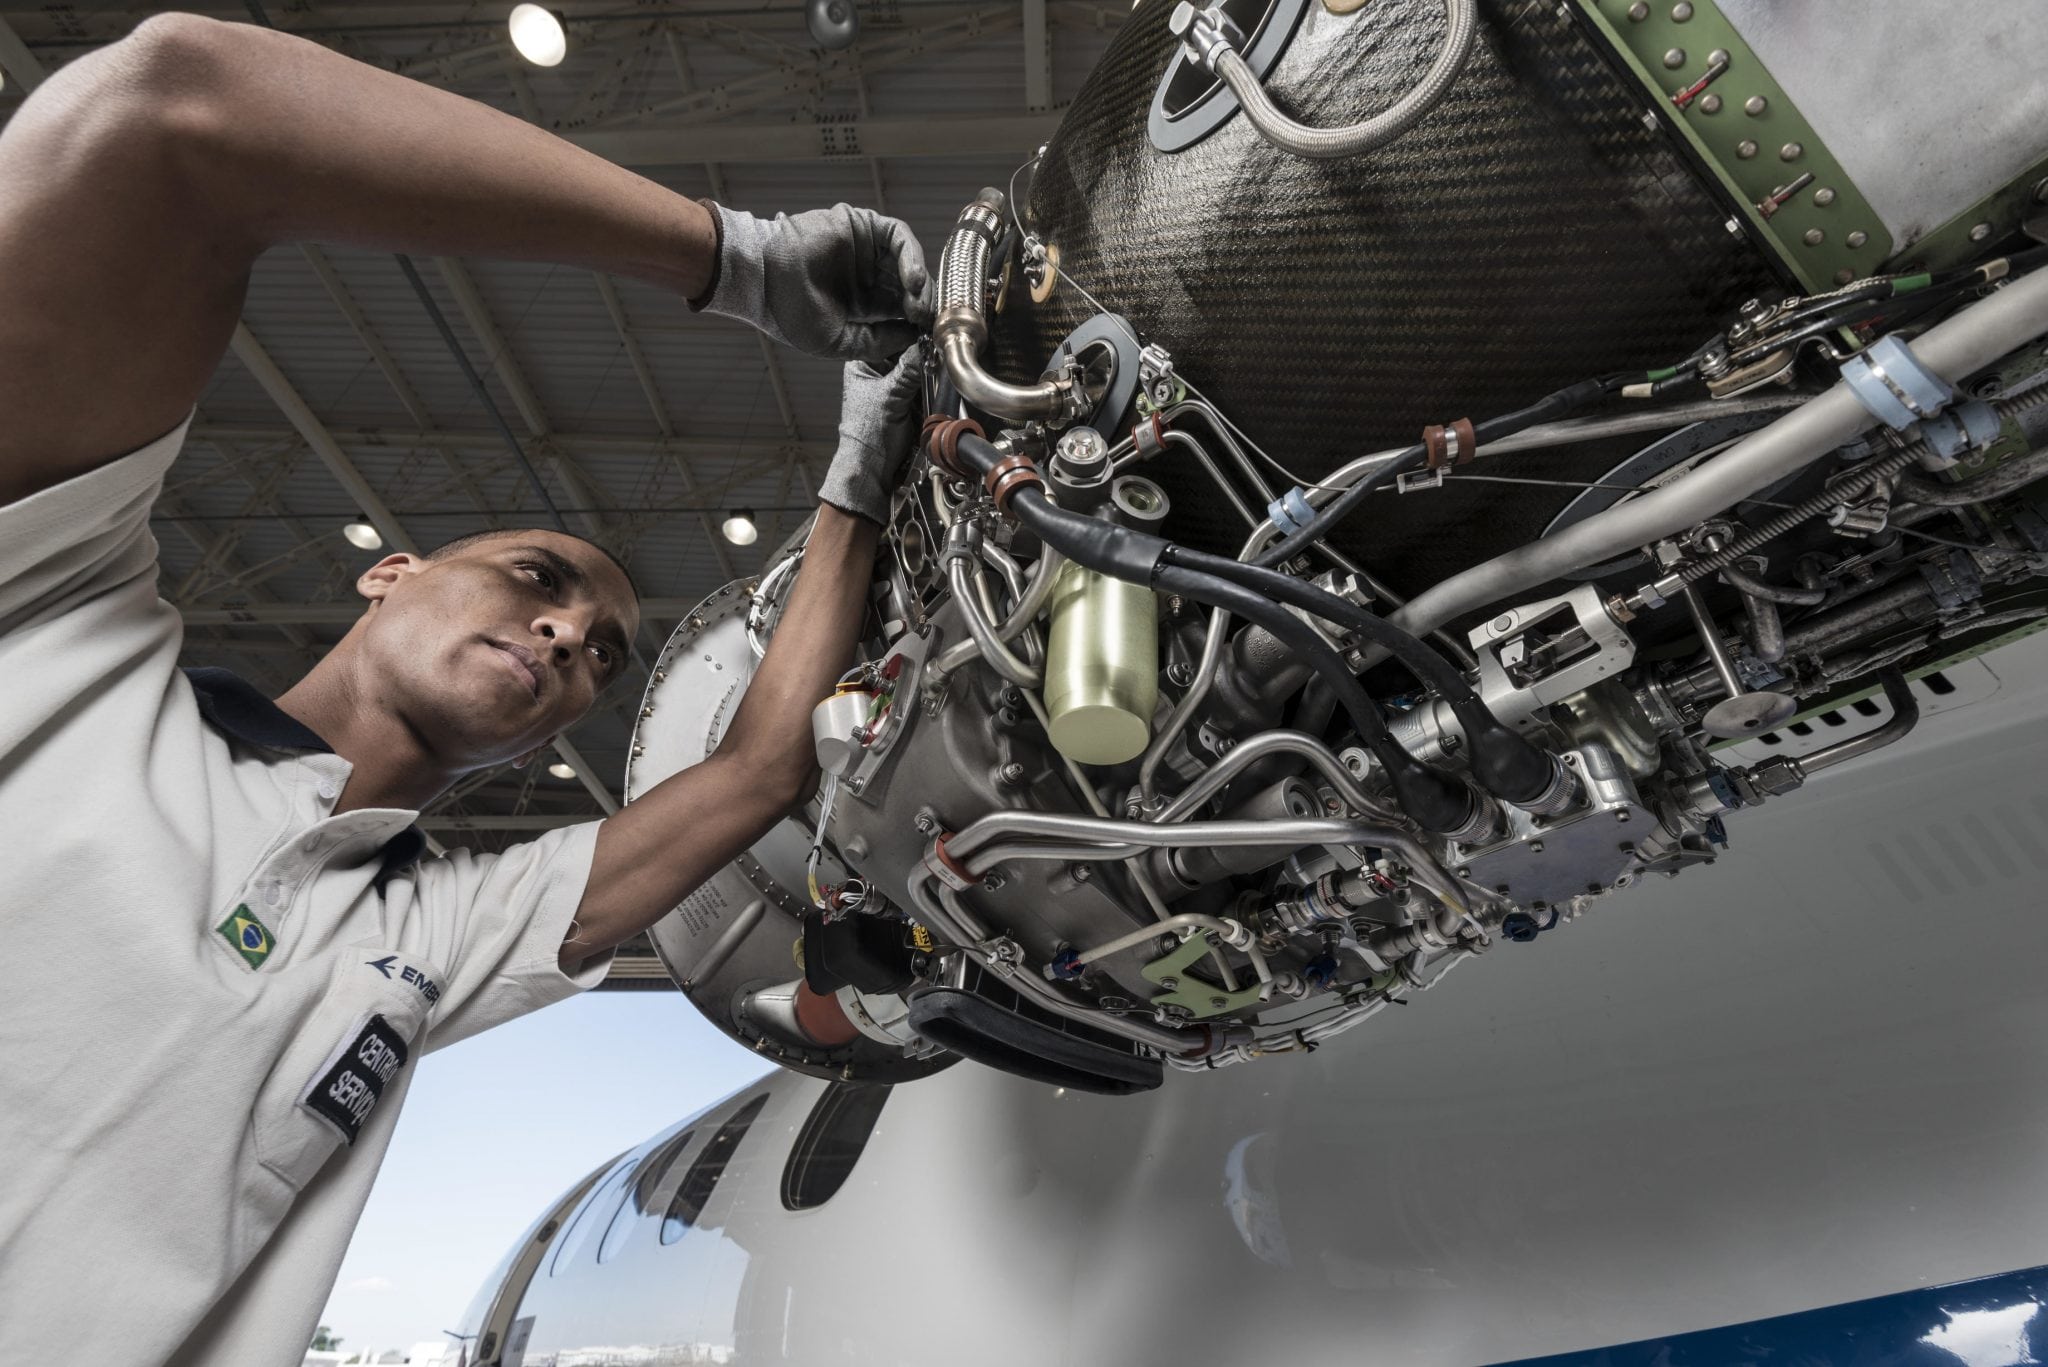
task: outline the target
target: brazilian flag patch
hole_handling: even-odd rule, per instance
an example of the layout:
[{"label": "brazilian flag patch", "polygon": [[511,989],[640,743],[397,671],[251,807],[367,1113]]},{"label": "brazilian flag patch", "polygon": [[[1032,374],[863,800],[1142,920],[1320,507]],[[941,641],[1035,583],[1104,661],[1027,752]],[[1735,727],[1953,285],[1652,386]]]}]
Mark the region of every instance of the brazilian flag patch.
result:
[{"label": "brazilian flag patch", "polygon": [[246,904],[238,905],[215,929],[253,969],[260,969],[275,945],[274,937]]}]

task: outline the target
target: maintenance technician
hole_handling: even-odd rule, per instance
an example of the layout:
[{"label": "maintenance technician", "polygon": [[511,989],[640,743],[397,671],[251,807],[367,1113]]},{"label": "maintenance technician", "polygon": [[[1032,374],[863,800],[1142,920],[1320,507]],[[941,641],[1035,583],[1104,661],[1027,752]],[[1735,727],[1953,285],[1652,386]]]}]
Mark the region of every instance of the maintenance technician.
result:
[{"label": "maintenance technician", "polygon": [[[770,221],[685,199],[515,119],[273,31],[167,15],[50,79],[0,134],[0,826],[9,836],[0,936],[0,1363],[280,1365],[299,1363],[382,1158],[417,1056],[593,985],[616,944],[651,924],[785,814],[813,776],[808,714],[851,658],[890,482],[915,435],[917,325],[930,323],[929,279],[920,246],[900,222],[844,206]],[[296,241],[565,263],[641,278],[804,351],[848,361],[839,445],[782,625],[718,751],[609,819],[557,830],[503,853],[422,859],[417,812],[464,774],[537,755],[621,672],[639,619],[625,571],[596,545],[549,529],[482,533],[424,555],[388,555],[357,580],[366,611],[309,675],[275,701],[223,671],[180,672],[181,619],[160,597],[148,514],[237,321],[253,261],[271,245]]]}]

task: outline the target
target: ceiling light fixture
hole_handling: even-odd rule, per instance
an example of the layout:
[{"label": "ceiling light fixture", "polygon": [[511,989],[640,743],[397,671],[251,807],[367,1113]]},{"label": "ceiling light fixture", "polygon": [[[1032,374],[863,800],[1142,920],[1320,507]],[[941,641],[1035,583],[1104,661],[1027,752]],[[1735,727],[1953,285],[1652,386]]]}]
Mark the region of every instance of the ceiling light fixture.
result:
[{"label": "ceiling light fixture", "polygon": [[355,519],[344,525],[343,534],[348,543],[360,549],[371,551],[381,549],[384,544],[381,534],[365,515],[359,513]]},{"label": "ceiling light fixture", "polygon": [[562,62],[566,54],[566,35],[563,16],[539,4],[521,3],[513,8],[508,19],[510,38],[518,54],[533,65],[552,68]]},{"label": "ceiling light fixture", "polygon": [[565,780],[572,780],[578,777],[577,770],[567,762],[557,761],[547,765],[547,772],[555,778]]},{"label": "ceiling light fixture", "polygon": [[734,545],[747,546],[754,544],[758,538],[758,529],[752,509],[742,508],[734,511],[725,518],[722,524],[722,532],[726,539]]},{"label": "ceiling light fixture", "polygon": [[853,0],[807,0],[805,11],[806,23],[811,35],[820,47],[828,51],[837,51],[850,47],[857,37],[859,24]]}]

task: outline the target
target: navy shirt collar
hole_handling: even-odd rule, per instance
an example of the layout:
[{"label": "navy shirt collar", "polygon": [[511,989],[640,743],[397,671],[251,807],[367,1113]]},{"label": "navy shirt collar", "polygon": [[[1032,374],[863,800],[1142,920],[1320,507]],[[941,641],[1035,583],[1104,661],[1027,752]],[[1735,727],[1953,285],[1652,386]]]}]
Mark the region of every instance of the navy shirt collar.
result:
[{"label": "navy shirt collar", "polygon": [[[200,714],[217,732],[243,743],[267,748],[335,753],[326,741],[247,681],[225,668],[188,668],[183,671],[194,692]],[[416,861],[425,851],[425,834],[416,826],[408,826],[383,846],[383,866],[377,878],[379,888],[392,874]]]}]

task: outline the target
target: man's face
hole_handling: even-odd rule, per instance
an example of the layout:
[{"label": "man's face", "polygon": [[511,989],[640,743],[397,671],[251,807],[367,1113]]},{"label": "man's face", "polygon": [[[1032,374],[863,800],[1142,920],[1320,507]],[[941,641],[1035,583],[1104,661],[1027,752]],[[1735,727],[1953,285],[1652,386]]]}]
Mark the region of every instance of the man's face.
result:
[{"label": "man's face", "polygon": [[442,560],[392,556],[364,575],[359,588],[375,602],[366,626],[362,704],[397,715],[452,769],[478,768],[526,754],[581,718],[602,688],[624,670],[639,611],[629,580],[598,548],[573,537],[535,530],[512,532],[461,548]]}]

